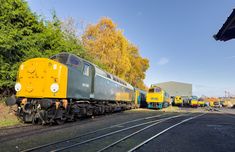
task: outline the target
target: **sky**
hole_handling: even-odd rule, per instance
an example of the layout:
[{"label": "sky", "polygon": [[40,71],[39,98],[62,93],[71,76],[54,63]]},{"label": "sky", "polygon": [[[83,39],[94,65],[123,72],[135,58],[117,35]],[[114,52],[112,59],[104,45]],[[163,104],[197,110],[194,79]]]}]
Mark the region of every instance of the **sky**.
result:
[{"label": "sky", "polygon": [[193,83],[193,94],[199,96],[203,95],[210,96],[224,96],[225,91],[229,91],[231,95],[235,95],[235,39],[226,42],[216,41],[212,36],[216,34],[232,11],[235,5],[235,0],[174,0],[82,0],[27,0],[32,11],[46,19],[51,19],[52,12],[55,11],[58,17],[63,20],[67,18],[72,17],[76,22],[80,31],[80,23],[86,24],[96,24],[101,17],[110,17],[118,26],[118,28],[123,30],[126,38],[139,47],[140,55],[150,60],[150,67],[146,73],[146,77],[144,81],[147,86],[156,83],[170,81],[175,81],[189,83]]}]

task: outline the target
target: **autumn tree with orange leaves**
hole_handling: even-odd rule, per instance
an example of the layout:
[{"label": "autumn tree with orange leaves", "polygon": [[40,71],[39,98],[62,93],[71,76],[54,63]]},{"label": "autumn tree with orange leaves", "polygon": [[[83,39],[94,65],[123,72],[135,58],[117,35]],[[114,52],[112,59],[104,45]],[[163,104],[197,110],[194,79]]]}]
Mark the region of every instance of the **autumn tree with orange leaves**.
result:
[{"label": "autumn tree with orange leaves", "polygon": [[129,44],[128,47],[127,51],[128,49],[129,58],[131,62],[131,70],[128,71],[125,76],[125,80],[126,80],[133,85],[144,90],[147,90],[147,88],[143,81],[145,78],[145,73],[146,71],[149,67],[149,63],[148,59],[144,58],[141,57],[139,53],[138,48],[132,44]]},{"label": "autumn tree with orange leaves", "polygon": [[149,61],[146,59],[140,56],[138,48],[127,40],[123,34],[123,31],[117,28],[117,26],[111,19],[107,18],[103,18],[96,24],[92,25],[88,25],[82,37],[82,41],[88,55],[94,63],[98,63],[102,65],[105,65],[104,69],[113,74],[118,76],[123,79],[135,86],[142,89],[147,89],[143,82],[145,77],[145,73],[149,66]]}]

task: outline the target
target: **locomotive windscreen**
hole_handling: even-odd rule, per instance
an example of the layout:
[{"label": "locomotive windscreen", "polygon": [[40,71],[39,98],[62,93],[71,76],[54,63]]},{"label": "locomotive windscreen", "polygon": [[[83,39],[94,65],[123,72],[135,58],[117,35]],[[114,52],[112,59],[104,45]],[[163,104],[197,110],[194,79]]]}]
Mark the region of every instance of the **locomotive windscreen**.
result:
[{"label": "locomotive windscreen", "polygon": [[63,64],[67,64],[67,59],[68,61],[69,54],[65,53],[60,53],[62,54],[58,54],[56,55],[51,57],[51,59],[61,63]]}]

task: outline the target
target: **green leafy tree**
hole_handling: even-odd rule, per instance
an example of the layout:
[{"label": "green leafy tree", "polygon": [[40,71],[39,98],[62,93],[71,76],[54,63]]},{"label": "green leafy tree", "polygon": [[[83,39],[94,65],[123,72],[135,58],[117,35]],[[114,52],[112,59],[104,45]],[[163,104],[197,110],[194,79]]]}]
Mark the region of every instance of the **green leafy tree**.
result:
[{"label": "green leafy tree", "polygon": [[73,53],[84,57],[84,50],[78,38],[71,34],[65,31],[61,30],[61,23],[54,13],[52,21],[45,21],[35,14],[31,12],[26,1],[20,0],[0,0],[0,64],[1,65],[0,72],[0,93],[2,96],[9,95],[13,92],[13,88],[15,80],[19,65],[24,61],[30,58],[39,57],[48,57],[57,53],[64,51]]}]

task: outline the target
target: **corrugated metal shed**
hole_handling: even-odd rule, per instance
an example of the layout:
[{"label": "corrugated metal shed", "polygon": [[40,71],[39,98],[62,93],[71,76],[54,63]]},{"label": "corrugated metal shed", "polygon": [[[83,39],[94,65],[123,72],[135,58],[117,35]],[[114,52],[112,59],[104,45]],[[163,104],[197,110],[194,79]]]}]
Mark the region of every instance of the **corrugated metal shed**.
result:
[{"label": "corrugated metal shed", "polygon": [[166,82],[154,84],[152,84],[160,87],[166,91],[171,95],[169,96],[178,96],[176,95],[183,96],[192,96],[192,84],[179,82],[172,81]]},{"label": "corrugated metal shed", "polygon": [[221,28],[215,36],[214,34],[214,37],[216,40],[225,41],[235,38],[235,9],[233,9],[233,11],[227,19]]}]

